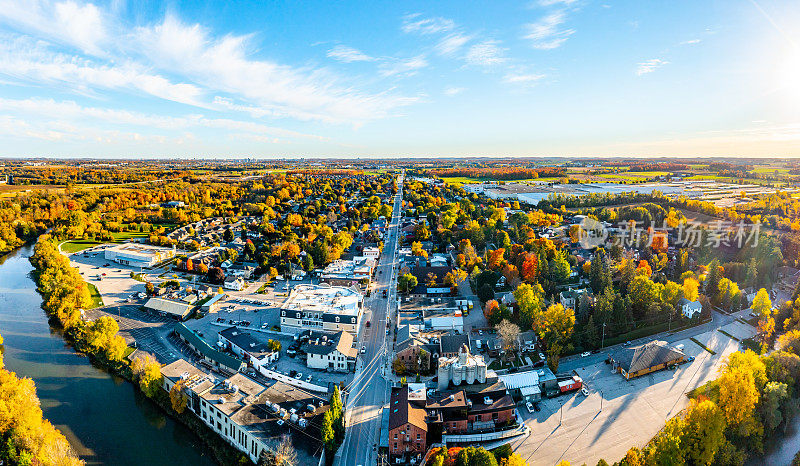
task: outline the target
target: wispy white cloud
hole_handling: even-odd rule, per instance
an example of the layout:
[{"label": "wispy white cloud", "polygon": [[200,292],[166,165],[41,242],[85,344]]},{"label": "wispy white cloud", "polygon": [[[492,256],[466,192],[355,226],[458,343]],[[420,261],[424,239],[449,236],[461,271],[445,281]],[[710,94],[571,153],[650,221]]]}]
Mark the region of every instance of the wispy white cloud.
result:
[{"label": "wispy white cloud", "polygon": [[449,87],[445,88],[444,93],[446,96],[451,97],[459,94],[465,91],[466,89],[462,87]]},{"label": "wispy white cloud", "polygon": [[161,75],[152,73],[143,67],[131,62],[124,63],[120,65],[100,64],[93,60],[60,53],[55,53],[41,43],[21,38],[16,40],[0,41],[0,74],[4,74],[14,79],[42,83],[60,83],[82,91],[87,91],[97,88],[112,90],[136,90],[163,99],[191,105],[202,106],[200,99],[203,92],[199,87],[188,83],[176,83]]},{"label": "wispy white cloud", "polygon": [[422,55],[402,60],[392,60],[384,62],[379,66],[380,72],[383,76],[389,76],[402,75],[409,76],[414,74],[419,70],[428,66],[426,58]]},{"label": "wispy white cloud", "polygon": [[534,84],[542,79],[547,75],[534,73],[524,74],[509,73],[504,76],[503,82],[511,84],[522,84],[527,85]]},{"label": "wispy white cloud", "polygon": [[148,114],[118,109],[82,106],[73,101],[56,101],[52,99],[10,99],[0,98],[0,111],[5,114],[13,114],[26,117],[39,117],[54,121],[87,122],[141,127],[147,129],[170,130],[186,130],[202,128],[217,129],[236,132],[296,139],[311,139],[324,141],[328,138],[275,127],[253,122],[221,118],[211,118],[198,114],[192,114],[178,117]]},{"label": "wispy white cloud", "polygon": [[[74,1],[22,0],[0,0],[0,21],[29,36],[7,32],[8,40],[0,40],[0,73],[22,83],[58,85],[88,96],[98,90],[145,93],[160,98],[202,107],[209,107],[214,96],[225,95],[242,102],[247,107],[260,108],[263,115],[359,125],[366,121],[393,116],[397,109],[418,101],[418,97],[398,95],[394,90],[363,90],[326,68],[307,66],[293,66],[256,58],[259,46],[252,35],[216,34],[200,24],[186,24],[170,13],[154,24],[132,27],[114,15],[114,10]],[[339,59],[364,60],[368,55],[340,49],[332,53]],[[434,26],[422,24],[419,30],[430,30]],[[79,49],[82,53],[75,53],[70,47]],[[53,44],[69,46],[56,48]]]},{"label": "wispy white cloud", "polygon": [[700,43],[701,41],[701,39],[692,39],[690,40],[683,41],[678,45],[695,45]]},{"label": "wispy white cloud", "polygon": [[347,63],[362,61],[372,61],[374,58],[354,48],[344,45],[338,45],[328,51],[327,56],[336,60]]},{"label": "wispy white cloud", "polygon": [[560,47],[576,31],[573,29],[567,29],[560,27],[566,22],[566,13],[563,11],[556,11],[548,14],[536,22],[525,25],[526,32],[524,38],[530,40],[534,48],[542,50],[548,50]]},{"label": "wispy white cloud", "polygon": [[505,49],[501,48],[498,41],[488,40],[474,45],[470,47],[465,57],[465,59],[468,64],[481,66],[492,66],[504,63],[507,59],[503,56]]},{"label": "wispy white cloud", "polygon": [[419,13],[405,16],[401,28],[404,33],[433,34],[446,32],[454,29],[455,24],[452,20],[440,17],[430,18],[422,18]]},{"label": "wispy white cloud", "polygon": [[548,7],[556,5],[570,6],[578,2],[578,0],[537,0],[537,4],[542,7]]},{"label": "wispy white cloud", "polygon": [[435,47],[438,53],[445,56],[452,56],[459,52],[473,37],[459,33],[454,33],[445,37],[438,42]]},{"label": "wispy white cloud", "polygon": [[331,122],[344,122],[359,123],[388,116],[393,109],[412,103],[417,99],[384,93],[372,94],[359,91],[342,83],[341,79],[321,69],[301,69],[264,60],[252,59],[251,37],[230,35],[219,38],[214,37],[200,25],[187,25],[169,14],[163,22],[153,27],[139,29],[137,36],[151,62],[163,68],[188,77],[198,84],[218,92],[232,94],[277,116],[285,116],[304,120],[313,119]]},{"label": "wispy white cloud", "polygon": [[657,58],[647,60],[638,64],[636,71],[637,76],[641,76],[645,74],[651,73],[669,63],[670,62]]},{"label": "wispy white cloud", "polygon": [[77,47],[86,52],[93,54],[101,54],[108,37],[108,20],[100,9],[92,3],[79,4],[71,0],[59,2],[53,2],[46,0],[0,0],[0,21],[17,28],[34,31],[41,37]]}]

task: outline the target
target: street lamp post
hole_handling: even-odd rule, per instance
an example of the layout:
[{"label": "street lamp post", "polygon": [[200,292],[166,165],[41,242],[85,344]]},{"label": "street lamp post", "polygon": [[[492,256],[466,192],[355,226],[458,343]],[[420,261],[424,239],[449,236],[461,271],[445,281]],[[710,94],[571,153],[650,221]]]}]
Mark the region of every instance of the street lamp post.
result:
[{"label": "street lamp post", "polygon": [[604,337],[606,324],[607,323],[603,322],[602,333],[601,346],[601,350],[604,346]]}]

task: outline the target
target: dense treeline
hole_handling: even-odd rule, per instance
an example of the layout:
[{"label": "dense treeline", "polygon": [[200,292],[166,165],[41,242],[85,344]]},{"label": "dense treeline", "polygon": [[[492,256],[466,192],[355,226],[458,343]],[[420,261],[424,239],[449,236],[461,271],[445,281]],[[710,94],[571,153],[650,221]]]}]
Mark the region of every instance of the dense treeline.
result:
[{"label": "dense treeline", "polygon": [[[18,378],[16,374],[5,369],[1,352],[0,353],[0,462],[5,465],[16,465],[68,466],[85,464],[77,456],[62,433],[55,428],[48,420],[44,419],[40,404],[33,381],[27,378]],[[2,345],[2,337],[0,337],[0,345]]]},{"label": "dense treeline", "polygon": [[18,167],[10,168],[6,173],[10,178],[10,183],[18,185],[56,185],[79,184],[114,184],[149,181],[168,179],[186,178],[190,176],[190,172],[182,170],[160,169],[127,169],[123,168],[107,169],[79,167],[57,166],[48,166]]},{"label": "dense treeline", "polygon": [[534,168],[514,167],[494,166],[496,167],[476,168],[469,167],[461,168],[454,168],[427,170],[423,172],[429,176],[448,177],[465,177],[482,178],[492,180],[516,180],[536,178],[557,177],[565,176],[566,170],[559,167],[548,167]]},{"label": "dense treeline", "polygon": [[71,267],[68,258],[59,253],[57,246],[49,235],[43,235],[37,243],[30,260],[36,269],[34,275],[40,292],[44,299],[42,307],[49,316],[57,321],[78,349],[113,367],[121,365],[127,346],[124,339],[117,334],[119,329],[117,321],[110,317],[101,317],[94,321],[83,320],[81,312],[90,305],[91,299],[88,286],[77,270]]}]

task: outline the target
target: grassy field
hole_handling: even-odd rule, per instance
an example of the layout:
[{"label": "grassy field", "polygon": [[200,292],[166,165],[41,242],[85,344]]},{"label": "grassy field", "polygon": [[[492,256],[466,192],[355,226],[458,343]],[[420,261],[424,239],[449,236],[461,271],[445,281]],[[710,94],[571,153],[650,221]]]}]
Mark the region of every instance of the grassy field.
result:
[{"label": "grassy field", "polygon": [[775,185],[779,187],[786,184],[785,182],[769,180],[764,180],[753,178],[747,178],[741,179],[733,177],[725,177],[717,175],[693,175],[684,179],[689,180],[711,180],[729,183],[739,183],[740,181],[744,183],[762,185]]},{"label": "grassy field", "polygon": [[[88,248],[102,244],[106,242],[91,240],[71,240],[62,244],[61,248],[63,252],[70,253],[78,252]],[[121,243],[133,238],[149,237],[149,232],[131,232],[125,231],[123,232],[111,232],[112,238],[111,243]]]},{"label": "grassy field", "polygon": [[774,173],[776,172],[780,174],[787,174],[790,170],[787,168],[773,167],[755,167],[752,171],[759,174],[766,173]]},{"label": "grassy field", "polygon": [[97,242],[93,240],[73,240],[63,243],[61,246],[62,251],[66,253],[73,253],[81,251],[97,245],[102,243]]},{"label": "grassy field", "polygon": [[670,172],[658,171],[645,171],[641,172],[627,172],[595,175],[602,178],[610,180],[633,181],[640,181],[670,174]]},{"label": "grassy field", "polygon": [[93,309],[97,307],[103,306],[103,302],[101,297],[95,285],[87,282],[87,286],[88,286],[92,301],[88,309]]},{"label": "grassy field", "polygon": [[56,185],[14,185],[0,184],[0,198],[12,198],[20,193],[37,190],[40,190],[57,194],[62,194],[65,190],[64,186]]}]

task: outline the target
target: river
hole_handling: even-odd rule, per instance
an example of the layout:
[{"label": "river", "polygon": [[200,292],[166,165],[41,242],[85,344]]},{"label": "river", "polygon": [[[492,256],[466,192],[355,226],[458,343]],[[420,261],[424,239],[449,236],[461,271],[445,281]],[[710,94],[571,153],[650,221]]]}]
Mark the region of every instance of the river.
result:
[{"label": "river", "polygon": [[210,452],[192,432],[167,416],[128,382],[91,365],[88,359],[68,346],[58,332],[52,330],[41,307],[41,298],[30,275],[32,268],[27,258],[32,254],[32,246],[26,246],[0,259],[0,332],[4,339],[6,368],[20,376],[31,378],[35,383],[45,417],[63,433],[80,456],[90,465],[161,465],[190,464],[198,466],[215,464]]}]

